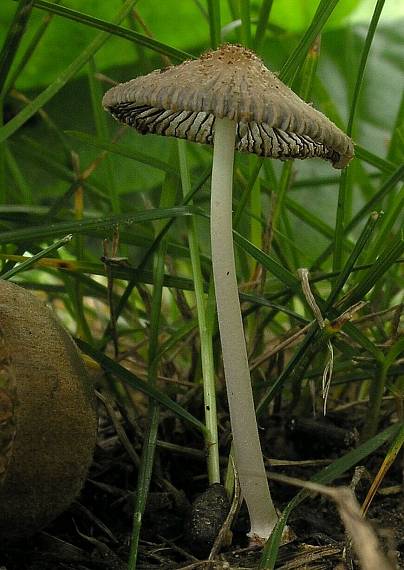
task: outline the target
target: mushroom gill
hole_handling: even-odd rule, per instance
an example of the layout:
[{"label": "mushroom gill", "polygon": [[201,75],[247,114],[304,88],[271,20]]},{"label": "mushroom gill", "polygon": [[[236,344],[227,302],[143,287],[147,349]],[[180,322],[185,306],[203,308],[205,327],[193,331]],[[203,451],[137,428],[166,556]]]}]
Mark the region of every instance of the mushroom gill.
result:
[{"label": "mushroom gill", "polygon": [[[308,135],[296,133],[271,126],[267,123],[253,121],[249,122],[237,121],[235,150],[252,153],[265,157],[270,157],[283,160],[290,159],[304,159],[312,157],[322,158],[331,161],[335,167],[342,168],[346,159],[342,154],[325,143],[314,140]],[[145,134],[151,133],[185,139],[194,142],[205,144],[213,144],[215,128],[215,118],[212,113],[184,111],[175,111],[143,105],[135,105],[131,103],[121,103],[109,108],[110,112],[117,120],[137,129],[140,133]]]}]

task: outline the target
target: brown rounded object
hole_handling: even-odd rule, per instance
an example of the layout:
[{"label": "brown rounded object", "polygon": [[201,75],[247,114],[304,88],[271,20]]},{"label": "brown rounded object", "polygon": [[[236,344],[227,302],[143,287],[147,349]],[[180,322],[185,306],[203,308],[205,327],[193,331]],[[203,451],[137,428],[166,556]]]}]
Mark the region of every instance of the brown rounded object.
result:
[{"label": "brown rounded object", "polygon": [[97,422],[93,398],[93,390],[80,355],[72,339],[58,322],[52,312],[29,292],[13,283],[0,280],[0,537],[9,539],[30,535],[48,524],[68,507],[80,492],[91,462],[95,443]]}]

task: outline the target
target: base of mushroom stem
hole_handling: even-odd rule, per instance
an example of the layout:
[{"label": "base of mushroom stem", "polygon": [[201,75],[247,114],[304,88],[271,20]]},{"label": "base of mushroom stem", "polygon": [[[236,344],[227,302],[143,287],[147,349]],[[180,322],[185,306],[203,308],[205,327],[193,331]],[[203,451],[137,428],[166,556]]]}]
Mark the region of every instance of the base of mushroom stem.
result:
[{"label": "base of mushroom stem", "polygon": [[[249,539],[249,547],[263,547],[267,541],[270,537],[263,538],[259,536],[255,533],[248,533],[247,535]],[[296,535],[293,530],[289,526],[285,526],[283,530],[280,545],[284,545],[294,541],[296,539]]]}]

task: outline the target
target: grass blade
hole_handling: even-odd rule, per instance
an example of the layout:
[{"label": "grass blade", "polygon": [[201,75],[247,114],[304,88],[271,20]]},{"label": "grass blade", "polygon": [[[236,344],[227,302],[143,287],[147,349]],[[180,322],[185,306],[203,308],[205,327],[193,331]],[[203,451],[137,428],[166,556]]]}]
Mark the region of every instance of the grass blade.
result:
[{"label": "grass blade", "polygon": [[118,224],[128,225],[168,218],[189,215],[193,213],[203,213],[203,211],[196,207],[187,206],[164,209],[153,209],[147,210],[133,214],[123,214],[106,218],[99,218],[95,219],[56,223],[10,231],[0,232],[0,243],[17,243],[26,241],[41,240],[48,238],[52,238],[69,233],[76,234],[85,234],[97,230],[107,230],[112,228]]},{"label": "grass blade", "polygon": [[204,433],[206,429],[203,423],[196,418],[185,409],[174,401],[170,399],[167,395],[156,388],[150,385],[125,368],[121,366],[113,360],[94,348],[89,344],[81,339],[74,339],[82,352],[94,360],[105,370],[133,388],[140,391],[149,397],[152,398],[171,411],[180,418],[192,425],[202,433]]},{"label": "grass blade", "polygon": [[[352,451],[337,460],[314,476],[310,481],[326,484],[332,483],[338,477],[362,461],[382,445],[396,436],[401,426],[393,425]],[[278,552],[283,530],[292,511],[304,500],[311,495],[307,490],[302,490],[288,503],[281,516],[273,533],[265,546],[260,562],[259,570],[273,570],[278,556]]]},{"label": "grass blade", "polygon": [[245,47],[252,48],[251,24],[250,5],[250,0],[240,0],[240,6],[241,28],[240,30],[241,34],[241,39],[242,43]]},{"label": "grass blade", "polygon": [[348,135],[352,137],[354,120],[358,105],[360,93],[363,81],[366,66],[368,57],[382,10],[384,6],[385,0],[378,0],[376,4],[368,30],[362,52],[359,66],[356,78],[353,96],[352,99],[348,123],[346,131]]},{"label": "grass blade", "polygon": [[404,131],[404,90],[402,96],[396,118],[395,123],[390,142],[387,157],[391,161],[396,164],[403,162],[404,154],[403,155]]},{"label": "grass blade", "polygon": [[265,37],[265,34],[269,19],[273,3],[273,0],[262,0],[259,13],[256,31],[254,39],[253,47],[255,52],[260,53],[262,43]]},{"label": "grass blade", "polygon": [[[193,59],[192,55],[167,45],[148,36],[127,28],[122,27],[118,25],[89,15],[78,11],[43,0],[34,0],[34,7],[49,12],[108,33],[109,34],[123,38],[150,49],[156,52],[178,61],[182,61],[186,59]],[[134,4],[138,2],[135,0]]]},{"label": "grass blade", "polygon": [[[157,401],[149,401],[147,413],[147,425],[142,450],[141,461],[139,467],[136,488],[131,542],[128,566],[128,570],[135,570],[136,566],[141,527],[152,476],[159,420],[159,407]],[[153,288],[149,329],[148,358],[148,386],[156,387],[159,361],[156,357],[158,353],[164,278],[164,264],[168,238],[164,237],[160,242],[154,258],[153,279],[154,283]],[[171,189],[169,175],[162,189],[160,200],[160,207],[171,206],[175,201],[176,189]]]},{"label": "grass blade", "polygon": [[380,214],[374,212],[370,217],[357,240],[353,249],[349,257],[337,278],[333,286],[332,292],[327,300],[326,307],[331,307],[338,296],[353,270],[355,264],[365,246],[368,242],[380,218]]},{"label": "grass blade", "polygon": [[404,241],[403,236],[399,234],[389,243],[381,253],[376,261],[366,273],[362,276],[360,280],[350,293],[345,297],[340,305],[340,309],[344,310],[358,301],[364,298],[365,296],[382,277],[391,266],[404,252]]},{"label": "grass blade", "polygon": [[387,242],[389,234],[391,233],[397,220],[404,210],[404,187],[403,185],[391,205],[384,215],[382,221],[377,237],[372,245],[372,247],[367,250],[364,262],[369,263],[375,259],[385,243]]},{"label": "grass blade", "polygon": [[0,53],[0,99],[2,98],[5,84],[9,72],[17,52],[21,40],[24,33],[30,17],[33,5],[33,0],[20,0],[17,7],[14,17],[9,29]]},{"label": "grass blade", "polygon": [[214,50],[220,45],[221,41],[221,25],[220,4],[220,0],[207,0],[208,8],[208,12],[210,35],[210,39],[211,46]]},{"label": "grass blade", "polygon": [[[41,93],[29,104],[5,125],[0,128],[0,142],[4,141],[19,129],[28,120],[63,88],[66,84],[89,60],[102,46],[110,36],[110,34],[103,32],[96,36],[96,37],[82,53],[60,74],[58,78]],[[126,17],[137,0],[126,0],[119,11],[116,20],[118,23]],[[58,5],[52,4],[48,5],[55,7]]]},{"label": "grass blade", "polygon": [[[8,76],[5,88],[5,91],[8,92],[14,85],[16,81],[23,71],[30,60],[40,42],[50,23],[52,19],[52,15],[46,14],[37,29],[27,47],[24,53],[16,64],[11,74]],[[55,0],[56,4],[61,2],[61,0]]]},{"label": "grass blade", "polygon": [[[344,238],[344,229],[347,217],[346,212],[346,206],[347,202],[351,203],[353,198],[347,194],[352,192],[352,187],[350,170],[346,169],[341,174],[339,190],[337,213],[335,234],[333,264],[333,268],[337,271],[341,268],[343,261],[343,249],[342,242]],[[369,26],[365,42],[363,48],[360,62],[356,78],[354,90],[346,132],[348,136],[352,136],[354,120],[359,100],[360,92],[364,76],[367,60],[376,29],[384,4],[384,0],[378,0]]]},{"label": "grass blade", "polygon": [[[345,228],[344,233],[347,234],[353,230],[364,217],[377,207],[377,204],[381,202],[395,186],[404,176],[404,165],[401,165],[395,169],[391,175],[382,185],[378,192],[375,193],[359,210],[352,218]],[[313,263],[311,267],[318,267],[321,262],[325,261],[332,251],[333,249],[332,244],[327,247]]]},{"label": "grass blade", "polygon": [[[375,167],[382,172],[388,174],[393,174],[398,166],[391,161],[382,158],[369,151],[363,147],[359,145],[355,144],[355,157],[362,160],[367,163]],[[404,179],[404,173],[401,173],[401,179]]]},{"label": "grass blade", "polygon": [[[95,76],[97,71],[94,59],[92,57],[89,62],[88,78],[90,91],[93,115],[98,139],[107,141],[109,138],[109,132],[107,120],[107,115],[100,104],[103,94],[101,88],[100,82],[96,81]],[[104,161],[106,169],[106,182],[108,189],[108,193],[111,200],[112,212],[117,215],[120,211],[119,197],[114,175],[113,165],[111,161],[111,157],[107,156]]]},{"label": "grass blade", "polygon": [[284,64],[280,72],[279,76],[282,81],[287,84],[292,84],[295,77],[305,58],[310,47],[321,32],[331,14],[338,3],[339,0],[321,0],[311,23],[305,33],[296,47],[289,56],[287,60]]},{"label": "grass blade", "polygon": [[273,258],[259,249],[243,236],[234,230],[233,233],[235,243],[250,255],[259,263],[265,267],[268,271],[277,277],[280,281],[293,290],[300,289],[300,281],[289,271]]},{"label": "grass blade", "polygon": [[[334,239],[334,229],[320,218],[308,210],[303,206],[289,197],[286,197],[285,202],[286,208],[299,219],[322,235],[330,240]],[[345,249],[350,250],[354,247],[353,242],[347,238],[345,238],[343,244]]]},{"label": "grass blade", "polygon": [[[192,269],[195,292],[199,331],[204,397],[205,420],[207,431],[207,436],[205,442],[207,457],[209,484],[220,483],[219,447],[218,436],[215,378],[212,332],[207,322],[207,311],[204,290],[204,284],[201,267],[200,254],[198,242],[198,231],[195,217],[188,219],[188,240]],[[191,193],[191,185],[186,150],[186,142],[178,139],[178,150],[182,187],[184,199]]]},{"label": "grass blade", "polygon": [[74,131],[64,131],[69,135],[85,143],[100,149],[106,151],[128,158],[170,174],[177,174],[176,170],[172,165],[161,160],[147,155],[136,150],[128,150],[125,145],[116,143],[110,143],[103,139],[85,133]]},{"label": "grass blade", "polygon": [[27,270],[31,268],[37,261],[70,242],[73,236],[72,235],[68,235],[50,246],[42,250],[38,253],[27,259],[2,275],[1,274],[1,279],[5,280],[9,279],[17,274]]}]

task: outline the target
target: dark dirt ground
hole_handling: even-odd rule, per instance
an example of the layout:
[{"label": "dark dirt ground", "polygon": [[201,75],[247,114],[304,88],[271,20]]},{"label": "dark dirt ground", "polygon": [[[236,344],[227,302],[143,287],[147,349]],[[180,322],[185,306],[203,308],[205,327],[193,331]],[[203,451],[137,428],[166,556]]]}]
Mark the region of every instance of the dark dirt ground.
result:
[{"label": "dark dirt ground", "polygon": [[[117,433],[112,421],[100,402],[101,417],[98,443],[90,473],[80,496],[70,509],[36,535],[13,544],[2,544],[0,548],[0,570],[124,570],[128,558],[137,463],[142,441],[142,424],[130,420],[124,410],[114,408],[114,421],[121,425],[133,447],[129,447]],[[261,549],[248,546],[245,533],[249,529],[246,513],[242,507],[233,528],[233,544],[223,548],[213,564],[203,565],[200,560],[206,558],[194,549],[187,538],[190,524],[190,502],[206,490],[207,482],[202,440],[196,432],[188,431],[171,416],[163,411],[159,439],[182,446],[181,454],[162,445],[158,447],[154,476],[144,521],[138,561],[138,570],[169,569],[208,569],[257,568]],[[274,416],[262,428],[263,451],[273,459],[271,489],[275,503],[281,510],[298,490],[275,479],[283,474],[307,480],[327,463],[347,452],[357,440],[354,424],[361,421],[359,405],[356,418],[346,414],[330,414],[326,420],[292,420]],[[352,570],[359,567],[354,556],[345,555],[347,542],[343,526],[334,504],[329,500],[316,495],[302,503],[292,514],[289,523],[296,536],[294,541],[281,547],[277,567],[283,570],[301,569],[316,570]],[[382,490],[376,496],[367,515],[375,524],[381,544],[399,569],[404,559],[404,514],[400,488],[402,480],[401,462],[398,458],[382,483]],[[367,460],[364,473],[354,489],[360,503],[364,498],[370,485],[370,477],[375,475],[384,457],[385,449],[380,449]],[[229,446],[229,429],[225,416],[221,423],[223,458]],[[350,485],[353,471],[337,481],[335,485]],[[294,463],[287,465],[278,462],[286,459]],[[200,451],[191,455],[189,448]]]}]

